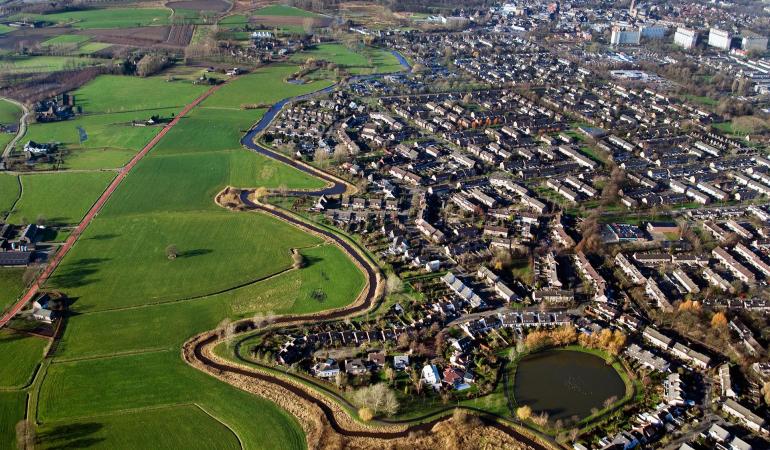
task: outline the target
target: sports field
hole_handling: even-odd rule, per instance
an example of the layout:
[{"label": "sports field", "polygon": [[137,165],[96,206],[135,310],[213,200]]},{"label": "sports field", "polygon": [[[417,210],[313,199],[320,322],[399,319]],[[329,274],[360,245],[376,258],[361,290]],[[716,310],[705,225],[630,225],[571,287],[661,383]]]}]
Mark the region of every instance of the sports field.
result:
[{"label": "sports field", "polygon": [[22,195],[9,217],[8,221],[15,224],[32,223],[42,217],[47,224],[75,224],[79,222],[91,206],[114,177],[116,172],[70,172],[21,175]]},{"label": "sports field", "polygon": [[0,389],[4,390],[24,388],[30,382],[36,366],[42,358],[44,349],[48,342],[44,339],[26,335],[0,329],[0,375]]},{"label": "sports field", "polygon": [[[43,433],[66,424],[83,424],[95,446],[141,447],[142,438],[167,448],[207,447],[209,441],[187,442],[191,424],[206,431],[212,442],[229,443],[234,431],[245,448],[305,448],[304,435],[294,419],[274,405],[219,382],[183,363],[178,350],[191,335],[214,328],[224,318],[272,312],[313,312],[352,303],[364,283],[363,273],[337,248],[280,221],[259,213],[228,211],[214,204],[214,195],[225,186],[320,187],[322,183],[290,167],[272,161],[240,147],[239,138],[264,112],[240,109],[243,102],[265,104],[327,86],[330,81],[298,86],[283,81],[298,67],[277,65],[237,79],[211,96],[161,140],[158,146],[133,169],[51,278],[48,287],[57,287],[77,299],[53,363],[49,368],[40,390],[38,417]],[[306,268],[290,271],[292,247],[300,248],[308,263]],[[110,106],[95,100],[89,106],[102,111]],[[175,246],[176,259],[167,258],[167,246]],[[164,420],[157,420],[157,411],[162,411]],[[141,424],[142,436],[135,435]]]}]

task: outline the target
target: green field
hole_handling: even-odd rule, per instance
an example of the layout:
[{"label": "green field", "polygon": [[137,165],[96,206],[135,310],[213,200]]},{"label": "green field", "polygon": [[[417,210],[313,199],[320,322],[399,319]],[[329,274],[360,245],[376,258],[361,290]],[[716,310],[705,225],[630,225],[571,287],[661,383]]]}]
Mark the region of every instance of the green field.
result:
[{"label": "green field", "polygon": [[4,311],[7,308],[20,296],[25,286],[23,280],[23,274],[25,269],[21,268],[0,268],[0,312]]},{"label": "green field", "polygon": [[8,219],[10,223],[20,224],[24,222],[31,223],[37,221],[38,217],[43,217],[46,223],[53,224],[71,224],[78,223],[114,177],[115,172],[63,172],[26,175],[21,175],[22,195]]},{"label": "green field", "polygon": [[162,25],[168,24],[171,13],[171,9],[135,8],[106,8],[102,9],[93,9],[46,14],[32,15],[25,14],[14,16],[15,19],[27,18],[52,22],[59,24],[66,24],[78,29],[123,28]]},{"label": "green field", "polygon": [[320,44],[308,50],[306,50],[293,56],[292,60],[299,62],[303,62],[309,57],[332,62],[344,67],[352,74],[385,73],[396,72],[403,69],[396,57],[387,50],[367,47],[359,51],[354,51],[341,44]]},{"label": "green field", "polygon": [[0,218],[4,217],[7,212],[9,212],[15,202],[18,199],[20,190],[18,177],[14,175],[0,174]]},{"label": "green field", "polygon": [[[131,121],[144,122],[154,115],[169,119],[206,89],[184,81],[168,82],[159,77],[144,78],[121,76],[101,76],[74,92],[77,106],[82,107],[84,113],[71,120],[56,122],[31,124],[22,142],[29,140],[40,142],[60,142],[69,151],[59,169],[105,169],[122,167],[161,130],[162,126],[133,126]],[[87,140],[80,144],[78,126],[87,133]]]},{"label": "green field", "polygon": [[284,16],[307,17],[320,17],[320,15],[312,12],[286,5],[271,5],[258,9],[253,15],[262,16]]},{"label": "green field", "polygon": [[[56,429],[71,424],[88,424],[86,437],[101,438],[93,444],[106,448],[232,448],[240,440],[245,448],[304,448],[304,439],[301,430],[291,417],[267,401],[224,384],[185,365],[176,350],[69,362],[54,363],[50,366],[40,393],[38,416],[45,424],[40,430],[41,434],[50,433],[55,436],[67,432]],[[190,432],[193,425],[196,432]]]},{"label": "green field", "polygon": [[[304,435],[295,420],[273,404],[222,383],[184,364],[178,349],[191,335],[214,328],[224,317],[241,317],[270,312],[313,312],[352,303],[364,284],[364,276],[342,251],[309,234],[261,213],[225,211],[212,201],[223,186],[321,187],[320,181],[240,147],[239,136],[263,115],[263,110],[242,110],[241,103],[265,104],[330,85],[330,80],[302,86],[285,83],[284,78],[298,69],[294,66],[276,66],[239,78],[215,93],[165,136],[157,147],[133,169],[48,282],[76,299],[53,363],[48,369],[39,394],[37,416],[43,434],[63,424],[87,424],[95,446],[136,448],[144,446],[139,438],[152,441],[155,448],[209,447],[209,441],[190,443],[184,437],[192,424],[209,434],[212,442],[229,442],[230,431],[192,409],[194,404],[234,431],[245,448],[305,448]],[[291,248],[300,248],[308,267],[291,271]],[[169,244],[177,248],[177,257],[170,261],[165,252]],[[157,421],[158,410],[170,411]],[[97,110],[109,108],[103,101]]]},{"label": "green field", "polygon": [[7,74],[22,73],[39,73],[74,69],[102,64],[103,60],[84,57],[52,56],[17,56],[5,56],[0,62],[0,71]]},{"label": "green field", "polygon": [[206,449],[210,448],[233,449],[241,448],[237,436],[227,427],[196,405],[179,405],[138,412],[132,412],[116,415],[99,417],[97,422],[90,418],[76,421],[72,423],[52,424],[45,427],[37,434],[41,441],[41,448],[68,448],[79,447],[81,443],[87,442],[89,448],[149,448]]},{"label": "green field", "polygon": [[0,24],[0,35],[10,32],[15,30],[15,28],[2,24]]},{"label": "green field", "polygon": [[36,366],[42,358],[47,341],[41,338],[29,336],[8,331],[0,331],[0,389],[19,389],[24,387],[30,382]]},{"label": "green field", "polygon": [[60,35],[44,41],[41,45],[45,46],[81,44],[87,42],[92,38],[82,35],[71,35]]},{"label": "green field", "polygon": [[16,449],[16,432],[15,428],[17,423],[24,418],[26,403],[27,393],[22,391],[0,391],[0,448],[9,449]]}]

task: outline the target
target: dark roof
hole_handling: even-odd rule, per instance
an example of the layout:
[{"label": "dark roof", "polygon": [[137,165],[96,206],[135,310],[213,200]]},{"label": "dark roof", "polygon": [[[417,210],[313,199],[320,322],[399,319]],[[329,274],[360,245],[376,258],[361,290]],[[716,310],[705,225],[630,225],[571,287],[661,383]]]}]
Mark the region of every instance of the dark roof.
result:
[{"label": "dark roof", "polygon": [[28,252],[0,252],[0,266],[16,266],[27,265],[31,260],[32,252]]}]

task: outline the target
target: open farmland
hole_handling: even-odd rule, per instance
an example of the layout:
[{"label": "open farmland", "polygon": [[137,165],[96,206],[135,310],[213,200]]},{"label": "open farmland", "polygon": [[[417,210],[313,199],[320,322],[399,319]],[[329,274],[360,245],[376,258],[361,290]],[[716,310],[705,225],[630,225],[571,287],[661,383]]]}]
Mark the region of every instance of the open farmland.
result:
[{"label": "open farmland", "polygon": [[224,0],[180,0],[178,1],[172,1],[167,3],[166,6],[175,10],[176,11],[180,9],[184,10],[207,11],[224,12],[230,7],[230,3]]},{"label": "open farmland", "polygon": [[[35,123],[30,125],[25,139],[40,142],[61,142],[68,150],[61,169],[105,169],[122,167],[139,150],[161,130],[161,126],[132,127],[132,121],[143,122],[155,115],[168,119],[178,112],[184,104],[202,92],[204,88],[184,81],[169,83],[159,77],[141,78],[135,77],[101,76],[74,92],[77,105],[83,108],[84,113],[71,120],[47,123]],[[80,143],[78,127],[84,129],[89,139]],[[135,95],[139,91],[148,95]]]},{"label": "open farmland", "polygon": [[36,366],[42,358],[47,341],[41,338],[26,335],[10,331],[2,330],[0,334],[0,375],[0,389],[17,389],[22,388],[30,382]]},{"label": "open farmland", "polygon": [[387,50],[375,48],[367,48],[358,52],[352,50],[341,44],[321,44],[297,54],[292,59],[300,63],[310,56],[314,58],[335,63],[345,68],[352,74],[387,73],[401,71],[403,68],[395,57]]},{"label": "open farmland", "polygon": [[[94,422],[91,418],[79,420],[73,424],[45,426],[38,434],[42,441],[41,449],[66,448],[76,446],[85,439],[92,443],[88,448],[157,448],[202,449],[216,448],[221,449],[241,449],[237,436],[223,424],[210,415],[202,408],[196,405],[178,405],[137,412],[131,412],[119,415],[98,417],[98,422]],[[148,427],[148,423],[157,425]]]},{"label": "open farmland", "polygon": [[0,216],[4,216],[8,212],[9,212],[19,196],[20,190],[18,178],[16,175],[0,174]]},{"label": "open farmland", "polygon": [[16,432],[15,428],[17,423],[24,418],[27,397],[27,393],[23,391],[0,391],[0,447],[5,448],[16,448]]},{"label": "open farmland", "polygon": [[41,216],[47,223],[58,224],[69,224],[78,223],[97,198],[115,176],[115,172],[62,172],[24,175],[20,176],[22,187],[22,195],[8,219],[10,223],[34,222]]},{"label": "open farmland", "polygon": [[108,9],[88,9],[36,15],[23,15],[23,17],[35,20],[42,20],[64,25],[69,25],[74,28],[81,29],[96,29],[136,27],[168,24],[171,13],[170,9],[140,8],[110,8]]},{"label": "open farmland", "polygon": [[12,56],[10,57],[4,57],[0,63],[0,71],[7,74],[26,73],[35,73],[50,72],[80,68],[102,64],[102,60],[86,57],[52,56]]},{"label": "open farmland", "polygon": [[[77,299],[53,364],[49,367],[39,394],[38,418],[44,434],[66,423],[99,424],[91,435],[101,445],[113,447],[132,440],[139,422],[147,439],[181,439],[190,422],[210,433],[212,441],[227,443],[234,431],[246,448],[304,448],[304,437],[295,420],[271,403],[227,386],[185,365],[179,356],[179,345],[190,336],[213,327],[222,319],[275,310],[303,312],[318,311],[352,302],[363,285],[363,276],[339,249],[274,218],[256,213],[226,211],[213,203],[214,195],[226,185],[302,188],[319,188],[323,183],[285,165],[270,160],[240,147],[240,133],[261,117],[263,110],[241,110],[242,102],[265,104],[327,86],[329,81],[296,86],[284,81],[298,67],[278,65],[244,76],[223,87],[183,119],[127,177],[58,268],[48,283]],[[287,282],[258,281],[292,267],[290,248],[299,247],[310,263],[305,269],[291,270],[274,278]],[[87,111],[109,112],[113,106],[96,101],[87,89],[82,94]],[[262,284],[276,295],[246,301],[235,292],[258,293]],[[194,403],[220,422],[186,410],[177,417],[176,409]],[[328,283],[333,284],[321,301],[310,294]],[[286,287],[300,278],[304,281],[298,293],[286,293]],[[165,421],[154,420],[159,407],[170,412]],[[172,447],[196,447],[186,440],[168,444]],[[167,258],[167,246],[174,245],[176,259]],[[131,414],[114,414],[129,409]]]},{"label": "open farmland", "polygon": [[271,5],[259,9],[254,12],[254,15],[259,16],[280,16],[303,17],[321,17],[319,14],[294,7],[285,5]]},{"label": "open farmland", "polygon": [[23,279],[23,274],[26,269],[20,268],[0,268],[0,312],[3,311],[11,305],[21,294],[25,286]]}]

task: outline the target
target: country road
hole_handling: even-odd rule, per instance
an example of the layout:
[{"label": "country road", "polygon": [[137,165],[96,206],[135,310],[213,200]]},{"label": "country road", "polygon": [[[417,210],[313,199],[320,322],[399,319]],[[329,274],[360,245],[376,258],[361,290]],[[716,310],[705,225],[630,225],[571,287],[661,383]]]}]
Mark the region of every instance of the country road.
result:
[{"label": "country road", "polygon": [[22,103],[10,98],[0,97],[0,99],[5,100],[18,106],[22,109],[23,113],[19,121],[19,128],[16,135],[6,146],[3,150],[2,155],[0,155],[0,162],[4,161],[8,156],[18,141],[25,135],[27,126],[28,119],[30,112],[27,106]]},{"label": "country road", "polygon": [[119,171],[117,175],[88,211],[81,222],[77,225],[69,236],[23,296],[0,318],[0,329],[4,326],[29,302],[33,299],[87,227],[101,210],[113,193],[129,173],[179,121],[183,117],[193,108],[213,93],[217,91],[223,84],[212,87],[182,109],[171,122],[166,125],[156,136]]}]

